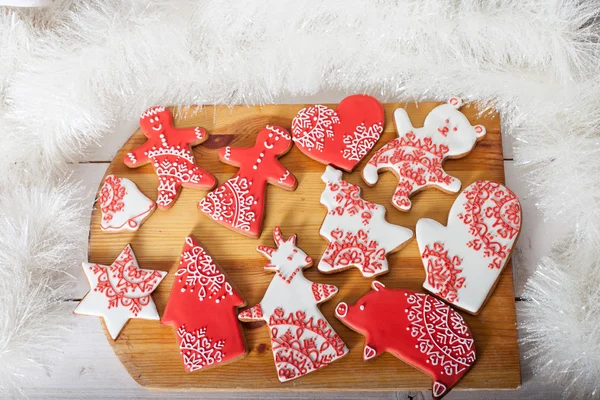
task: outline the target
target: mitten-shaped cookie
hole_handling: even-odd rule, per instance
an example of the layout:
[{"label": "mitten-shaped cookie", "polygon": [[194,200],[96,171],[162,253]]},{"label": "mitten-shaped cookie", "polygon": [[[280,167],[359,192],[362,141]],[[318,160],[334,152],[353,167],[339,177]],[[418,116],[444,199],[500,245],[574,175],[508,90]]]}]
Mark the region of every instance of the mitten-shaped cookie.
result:
[{"label": "mitten-shaped cookie", "polygon": [[151,162],[155,170],[159,180],[157,204],[158,208],[165,209],[171,208],[183,187],[212,189],[216,183],[215,178],[209,173],[197,166],[190,147],[204,142],[208,137],[205,130],[199,127],[189,128],[175,128],[172,123],[172,113],[164,107],[157,106],[148,109],[140,116],[140,128],[148,139],[144,144],[128,153],[123,162],[131,168],[136,168]]},{"label": "mitten-shaped cookie", "polygon": [[444,171],[442,165],[445,159],[463,157],[471,151],[477,141],[483,139],[487,130],[481,125],[472,126],[465,116],[458,110],[462,104],[462,100],[455,98],[451,98],[448,103],[437,106],[427,116],[422,128],[414,128],[407,113],[404,109],[397,109],[394,114],[398,137],[385,145],[375,153],[363,170],[363,178],[367,184],[374,185],[378,180],[378,170],[390,170],[398,177],[399,183],[392,199],[392,204],[402,211],[409,211],[412,205],[409,197],[414,193],[428,186],[432,186],[444,191],[452,193],[458,192],[461,187],[461,182]]},{"label": "mitten-shaped cookie", "polygon": [[435,220],[424,218],[418,221],[416,227],[417,241],[426,273],[426,279],[423,285],[425,289],[455,306],[473,314],[478,313],[493,289],[513,249],[521,227],[521,209],[519,201],[515,194],[497,182],[480,180],[465,188],[454,202],[448,218],[448,225],[444,226]]},{"label": "mitten-shaped cookie", "polygon": [[363,354],[363,360],[372,359],[387,351],[409,364],[427,373],[433,378],[432,393],[434,399],[439,399],[448,393],[453,387],[471,367],[476,358],[474,341],[469,328],[459,313],[439,300],[432,296],[403,289],[389,289],[377,281],[373,281],[372,290],[364,295],[353,306],[342,302],[336,307],[336,315],[346,326],[366,336]]}]

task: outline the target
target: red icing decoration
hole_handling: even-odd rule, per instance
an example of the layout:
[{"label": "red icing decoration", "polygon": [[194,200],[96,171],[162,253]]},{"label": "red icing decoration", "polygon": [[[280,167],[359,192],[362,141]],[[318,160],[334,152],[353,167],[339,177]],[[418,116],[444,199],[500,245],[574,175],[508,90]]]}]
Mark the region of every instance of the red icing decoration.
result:
[{"label": "red icing decoration", "polygon": [[358,266],[363,273],[370,274],[376,274],[382,270],[382,263],[386,258],[386,252],[384,248],[379,246],[378,242],[374,240],[369,240],[367,233],[360,229],[356,234],[352,232],[344,232],[339,229],[335,229],[331,232],[331,236],[336,240],[329,243],[322,258],[322,262],[324,262],[331,266],[350,266],[354,265]]},{"label": "red icing decoration", "polygon": [[451,302],[455,302],[459,299],[457,291],[465,285],[465,277],[457,277],[463,271],[457,267],[461,266],[461,261],[458,256],[448,257],[448,252],[441,243],[434,243],[432,248],[426,246],[421,256],[427,263],[428,283],[436,290],[435,294]]},{"label": "red icing decoration", "polygon": [[105,180],[100,192],[100,204],[103,217],[102,217],[105,222],[109,222],[113,218],[113,214],[124,209],[124,204],[123,199],[126,193],[126,188],[121,185],[121,179],[113,175],[109,175]]},{"label": "red icing decoration", "polygon": [[172,325],[177,333],[177,338],[185,368],[190,372],[207,367],[211,367],[237,359],[246,353],[244,339],[237,317],[237,309],[246,303],[230,284],[223,273],[214,262],[211,257],[190,235],[186,240],[180,259],[180,266],[161,323]]},{"label": "red icing decoration", "polygon": [[521,216],[520,204],[516,195],[496,182],[480,180],[463,191],[468,201],[464,204],[465,212],[457,215],[469,228],[469,232],[473,235],[473,239],[466,244],[477,251],[482,251],[484,256],[491,259],[488,267],[492,269],[500,269],[511,251],[508,246],[499,242],[495,238],[515,239],[520,230]]},{"label": "red icing decoration", "polygon": [[442,164],[448,152],[448,147],[444,145],[435,145],[430,138],[426,137],[421,140],[416,138],[414,133],[411,131],[400,137],[389,142],[377,151],[368,163],[374,166],[379,164],[392,163],[398,171],[399,182],[391,202],[397,207],[403,210],[411,207],[410,195],[415,191],[429,184],[435,184],[442,183],[449,186],[455,179],[443,171]]},{"label": "red icing decoration", "polygon": [[359,299],[355,305],[340,303],[336,310],[336,316],[349,327],[366,336],[364,358],[369,359],[388,351],[413,366],[429,374],[434,380],[432,387],[433,394],[436,399],[445,395],[471,367],[476,358],[474,342],[471,332],[460,314],[433,296],[402,289],[388,289],[378,282],[372,290]]},{"label": "red icing decoration", "polygon": [[131,168],[135,168],[151,162],[158,176],[159,182],[157,204],[160,209],[167,209],[172,207],[182,187],[199,188],[211,188],[215,186],[216,180],[211,174],[197,166],[190,147],[204,142],[208,137],[205,130],[199,127],[191,128],[175,128],[172,123],[172,113],[163,107],[157,107],[148,108],[140,117],[140,128],[148,139],[146,143],[128,153],[124,160],[125,164]]},{"label": "red icing decoration", "polygon": [[259,132],[255,146],[248,148],[239,148],[225,147],[220,150],[219,157],[221,161],[239,167],[238,173],[223,184],[212,191],[199,203],[199,207],[202,212],[230,229],[252,237],[258,237],[262,230],[266,184],[270,183],[288,190],[294,190],[296,186],[296,179],[284,166],[279,163],[278,158],[286,153],[291,149],[292,143],[289,133],[283,128],[276,126],[268,126]]},{"label": "red icing decoration", "polygon": [[294,142],[304,154],[324,164],[330,164],[349,172],[356,166],[373,147],[379,139],[383,131],[384,111],[382,106],[375,98],[365,95],[352,95],[342,100],[335,111],[323,105],[317,105],[305,108],[299,111],[292,123],[292,133]]}]

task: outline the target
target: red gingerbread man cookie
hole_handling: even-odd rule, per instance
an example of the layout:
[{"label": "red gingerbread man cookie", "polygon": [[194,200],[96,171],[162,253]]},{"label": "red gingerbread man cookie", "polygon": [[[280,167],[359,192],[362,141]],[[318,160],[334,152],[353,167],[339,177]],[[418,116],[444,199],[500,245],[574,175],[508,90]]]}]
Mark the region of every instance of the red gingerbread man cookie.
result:
[{"label": "red gingerbread man cookie", "polygon": [[147,109],[140,117],[140,128],[148,140],[141,146],[131,151],[124,159],[125,164],[131,168],[135,168],[151,162],[153,165],[159,180],[157,204],[158,208],[165,209],[171,208],[183,187],[211,189],[217,182],[211,174],[197,166],[190,147],[204,142],[208,137],[205,130],[199,127],[189,128],[175,128],[172,123],[172,113],[164,107],[158,106]]},{"label": "red gingerbread man cookie", "polygon": [[266,184],[270,183],[287,190],[295,190],[297,183],[295,177],[278,161],[278,157],[287,153],[292,147],[291,135],[283,128],[276,126],[268,126],[259,132],[255,146],[248,148],[239,148],[225,147],[220,150],[219,157],[221,161],[239,167],[238,173],[223,184],[212,191],[199,203],[199,207],[202,212],[230,229],[251,237],[259,237],[262,230]]},{"label": "red gingerbread man cookie", "polygon": [[345,325],[366,336],[363,359],[369,360],[387,351],[411,365],[429,374],[434,380],[432,390],[433,398],[438,399],[446,395],[457,382],[468,372],[476,358],[474,340],[469,328],[460,314],[435,297],[425,294],[402,289],[387,289],[381,282],[373,281],[372,286],[373,290],[365,294],[353,306],[342,302],[336,307],[336,315]]},{"label": "red gingerbread man cookie", "polygon": [[237,315],[237,308],[246,304],[244,300],[228,281],[226,276],[217,266],[210,255],[192,237],[188,236],[181,254],[179,268],[161,323],[173,326],[176,331],[177,339],[185,369],[190,372],[224,364],[235,360],[246,355],[245,341]]}]

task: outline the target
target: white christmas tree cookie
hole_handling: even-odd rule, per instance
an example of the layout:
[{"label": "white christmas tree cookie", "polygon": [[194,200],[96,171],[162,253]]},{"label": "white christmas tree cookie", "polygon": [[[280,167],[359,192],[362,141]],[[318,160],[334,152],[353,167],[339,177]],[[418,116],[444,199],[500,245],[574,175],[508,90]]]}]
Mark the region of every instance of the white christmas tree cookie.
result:
[{"label": "white christmas tree cookie", "polygon": [[463,157],[471,151],[477,141],[482,139],[486,133],[486,129],[481,125],[472,126],[464,114],[458,110],[462,105],[462,101],[454,97],[445,104],[440,105],[435,108],[427,115],[423,128],[414,128],[406,111],[400,108],[395,110],[394,115],[398,136],[378,150],[369,161],[363,170],[363,178],[367,184],[374,185],[378,180],[378,170],[390,170],[398,177],[399,183],[392,199],[392,204],[402,211],[409,211],[412,205],[409,197],[416,192],[428,186],[432,186],[446,192],[455,193],[461,189],[461,183],[458,179],[447,174],[443,169],[442,165],[445,159]]},{"label": "white christmas tree cookie", "polygon": [[317,268],[324,273],[332,273],[339,272],[354,266],[360,270],[364,277],[371,277],[383,274],[388,272],[387,254],[398,250],[413,237],[413,232],[409,229],[397,225],[391,224],[385,220],[386,209],[382,206],[362,199],[359,187],[342,180],[342,172],[328,165],[321,179],[327,183],[319,201],[327,207],[328,211],[320,230],[320,234],[330,242]]},{"label": "white christmas tree cookie", "polygon": [[271,344],[279,380],[283,382],[300,377],[324,367],[347,354],[349,350],[319,310],[318,305],[334,296],[338,291],[336,286],[308,281],[304,276],[302,270],[312,265],[312,258],[296,246],[296,235],[291,236],[287,241],[283,239],[280,229],[276,227],[274,231],[274,237],[277,248],[259,245],[257,249],[271,261],[264,269],[276,273],[260,303],[240,313],[238,317],[243,322],[265,320],[268,324],[271,336]]},{"label": "white christmas tree cookie", "polygon": [[155,202],[144,195],[131,180],[124,178],[120,178],[111,174],[106,177],[99,193],[98,199],[102,213],[101,224],[101,229],[104,231],[138,230],[142,223],[152,214],[156,207]]},{"label": "white christmas tree cookie", "polygon": [[425,269],[426,277],[423,287],[430,292],[457,307],[474,314],[478,313],[493,289],[510,255],[519,234],[522,219],[520,203],[515,194],[497,182],[480,180],[467,187],[456,199],[450,211],[447,227],[434,220],[425,218],[417,221],[416,232],[419,249]]},{"label": "white christmas tree cookie", "polygon": [[107,329],[112,338],[116,339],[124,326],[131,318],[154,320],[159,320],[159,316],[155,305],[150,295],[168,273],[164,271],[140,269],[131,246],[127,245],[111,266],[89,263],[81,263],[91,288],[87,295],[81,301],[73,313],[84,315],[103,317]]}]

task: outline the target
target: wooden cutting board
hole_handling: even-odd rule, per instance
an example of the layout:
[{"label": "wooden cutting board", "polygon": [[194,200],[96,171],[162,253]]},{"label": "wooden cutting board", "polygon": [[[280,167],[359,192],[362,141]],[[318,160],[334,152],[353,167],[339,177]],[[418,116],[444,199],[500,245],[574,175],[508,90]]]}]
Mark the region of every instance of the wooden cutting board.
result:
[{"label": "wooden cutting board", "polygon": [[[318,202],[324,185],[320,178],[325,166],[308,158],[295,147],[279,160],[298,178],[299,186],[293,193],[268,185],[263,235],[257,241],[233,232],[209,219],[197,209],[197,203],[206,195],[207,191],[184,188],[174,207],[167,211],[157,210],[137,232],[107,233],[100,230],[101,213],[96,204],[92,212],[89,245],[89,262],[111,264],[127,243],[131,243],[141,267],[169,271],[168,275],[154,293],[153,297],[161,317],[167,303],[185,236],[193,234],[227,273],[251,306],[260,301],[273,276],[263,270],[266,260],[254,249],[260,244],[272,246],[272,227],[280,225],[285,236],[298,233],[298,245],[317,262],[328,244],[318,233],[327,209]],[[431,377],[387,353],[369,362],[362,361],[364,337],[342,325],[334,316],[334,308],[341,301],[353,303],[370,289],[371,280],[363,278],[357,268],[333,275],[324,275],[313,266],[304,272],[311,281],[335,284],[341,291],[322,306],[323,313],[351,350],[349,355],[316,372],[283,384],[277,380],[267,326],[244,326],[249,354],[239,361],[209,370],[186,373],[180,357],[174,330],[155,321],[131,319],[115,342],[106,334],[115,353],[133,378],[142,386],[155,389],[222,390],[426,390],[431,388]],[[494,293],[479,316],[462,313],[473,332],[477,351],[477,362],[454,389],[513,389],[521,386],[512,267],[510,262],[503,272]],[[193,107],[175,112],[175,125],[179,127],[202,126],[211,135],[208,141],[193,149],[198,164],[215,175],[220,184],[235,174],[236,168],[220,162],[217,155],[219,148],[228,145],[243,147],[254,145],[256,133],[267,124],[278,125],[290,129],[292,119],[304,105],[289,105]],[[361,178],[361,171],[373,150],[352,174],[344,174],[344,179],[360,186],[365,199],[386,206],[388,221],[414,230],[418,218],[429,217],[445,224],[449,210],[457,195],[430,189],[424,190],[412,197],[414,207],[406,214],[396,209],[389,203],[397,181],[392,173],[383,173],[375,187],[368,187]],[[504,182],[504,173],[499,116],[493,109],[482,116],[476,108],[467,106],[461,109],[472,124],[483,124],[487,129],[487,135],[466,158],[445,162],[445,170],[462,181],[464,188],[479,178]],[[378,278],[388,287],[420,291],[425,275],[415,239],[404,248],[389,256],[390,272]],[[132,179],[148,197],[157,198],[157,178],[150,164],[132,170],[123,164],[125,154],[147,140],[138,129],[118,153],[106,173]],[[392,111],[399,107],[405,108],[415,126],[421,126],[427,115],[438,103],[384,103],[386,117],[384,133],[376,149],[396,137]]]}]

